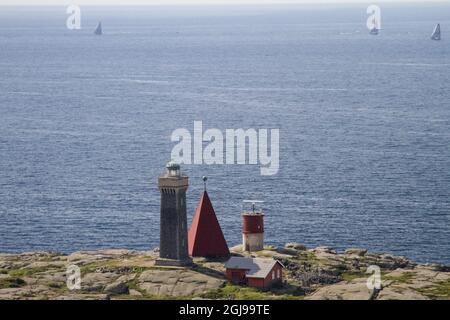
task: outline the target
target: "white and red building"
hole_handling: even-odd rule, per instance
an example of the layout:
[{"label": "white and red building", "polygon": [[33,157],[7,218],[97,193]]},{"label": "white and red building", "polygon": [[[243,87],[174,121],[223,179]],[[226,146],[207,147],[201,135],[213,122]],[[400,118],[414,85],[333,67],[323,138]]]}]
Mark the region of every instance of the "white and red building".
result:
[{"label": "white and red building", "polygon": [[234,257],[232,257],[225,263],[226,272],[226,276],[229,281],[235,284],[240,284],[247,285],[251,287],[262,288],[268,288],[274,284],[282,282],[283,276],[282,272],[284,267],[280,261],[272,259],[264,258]]}]

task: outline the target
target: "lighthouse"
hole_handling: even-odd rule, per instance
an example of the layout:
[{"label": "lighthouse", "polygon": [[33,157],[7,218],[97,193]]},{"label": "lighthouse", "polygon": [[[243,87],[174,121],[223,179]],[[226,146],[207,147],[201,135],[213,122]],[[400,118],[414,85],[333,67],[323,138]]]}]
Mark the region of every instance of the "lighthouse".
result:
[{"label": "lighthouse", "polygon": [[181,266],[190,264],[191,260],[188,254],[187,227],[186,198],[186,192],[188,188],[188,177],[181,174],[180,165],[172,161],[167,163],[165,173],[159,177],[158,183],[161,196],[160,219],[160,258],[155,261],[157,265]]},{"label": "lighthouse", "polygon": [[244,200],[244,204],[251,204],[251,208],[249,210],[244,207],[241,215],[242,217],[242,229],[243,247],[243,251],[258,251],[263,250],[264,242],[264,215],[261,209],[256,207],[256,204],[263,203],[263,201],[251,200]]}]

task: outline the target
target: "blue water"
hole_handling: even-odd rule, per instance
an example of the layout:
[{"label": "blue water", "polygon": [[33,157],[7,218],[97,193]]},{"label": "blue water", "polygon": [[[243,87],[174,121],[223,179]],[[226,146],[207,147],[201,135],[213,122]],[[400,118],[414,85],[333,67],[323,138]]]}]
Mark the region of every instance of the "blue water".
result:
[{"label": "blue water", "polygon": [[[340,250],[353,246],[402,255],[421,261],[450,262],[450,5],[382,6],[382,32],[376,37],[367,34],[365,6],[162,8],[82,8],[82,31],[67,30],[65,8],[0,8],[0,252],[43,250],[70,251],[113,247],[148,249],[159,245],[159,194],[156,181],[175,144],[169,140],[172,130],[185,127],[193,132],[193,120],[202,120],[205,128],[280,128],[280,172],[273,176],[260,176],[259,166],[183,165],[191,180],[188,195],[188,220],[192,216],[203,187],[201,175],[209,176],[208,190],[228,243],[234,245],[240,242],[240,212],[242,199],[255,198],[265,201],[266,241],[277,245],[296,240],[309,246],[328,245]],[[441,22],[443,37],[440,43],[428,39],[436,22]],[[92,33],[99,19],[103,21],[105,35],[96,38]]]}]

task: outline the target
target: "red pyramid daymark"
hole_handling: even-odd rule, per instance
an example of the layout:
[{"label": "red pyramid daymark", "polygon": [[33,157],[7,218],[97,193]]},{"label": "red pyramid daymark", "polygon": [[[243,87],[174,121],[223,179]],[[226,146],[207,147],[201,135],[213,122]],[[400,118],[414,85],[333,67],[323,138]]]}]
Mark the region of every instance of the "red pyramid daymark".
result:
[{"label": "red pyramid daymark", "polygon": [[196,210],[188,235],[188,248],[190,256],[199,257],[223,257],[229,255],[229,251],[228,246],[224,237],[207,192],[204,191]]}]

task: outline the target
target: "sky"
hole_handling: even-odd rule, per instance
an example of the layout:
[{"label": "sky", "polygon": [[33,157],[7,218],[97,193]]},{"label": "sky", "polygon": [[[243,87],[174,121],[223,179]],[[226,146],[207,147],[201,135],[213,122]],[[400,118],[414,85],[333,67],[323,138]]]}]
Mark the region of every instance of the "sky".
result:
[{"label": "sky", "polygon": [[67,5],[71,4],[82,5],[222,5],[226,4],[230,5],[245,4],[286,4],[309,3],[366,3],[375,4],[385,2],[422,2],[426,3],[433,2],[449,2],[449,0],[437,0],[433,1],[415,0],[0,0],[0,5]]}]

